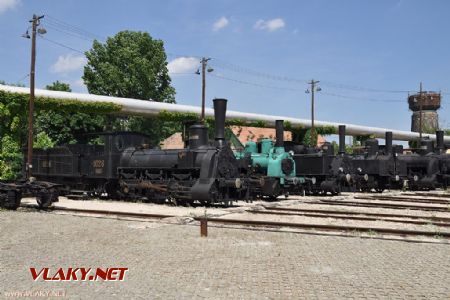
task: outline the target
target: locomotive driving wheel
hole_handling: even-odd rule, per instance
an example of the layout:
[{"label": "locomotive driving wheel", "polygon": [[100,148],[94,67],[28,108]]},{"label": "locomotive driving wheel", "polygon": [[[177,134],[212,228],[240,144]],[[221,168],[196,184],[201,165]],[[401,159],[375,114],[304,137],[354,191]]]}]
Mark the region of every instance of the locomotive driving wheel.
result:
[{"label": "locomotive driving wheel", "polygon": [[39,208],[47,208],[51,206],[51,205],[57,197],[56,191],[54,189],[50,189],[48,190],[47,189],[39,191],[36,197],[37,205],[38,203]]},{"label": "locomotive driving wheel", "polygon": [[4,195],[5,196],[0,198],[0,207],[11,210],[15,210],[20,206],[22,195],[20,191],[14,190],[10,190]]}]

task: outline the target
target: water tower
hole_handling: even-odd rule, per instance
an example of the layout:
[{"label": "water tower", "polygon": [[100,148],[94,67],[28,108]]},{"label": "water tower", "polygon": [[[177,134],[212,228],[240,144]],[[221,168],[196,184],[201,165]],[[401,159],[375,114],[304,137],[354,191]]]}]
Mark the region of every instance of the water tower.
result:
[{"label": "water tower", "polygon": [[413,112],[411,120],[411,131],[416,132],[420,132],[422,127],[422,133],[435,133],[435,131],[439,129],[438,116],[438,112],[436,111],[440,108],[441,102],[441,94],[436,92],[428,91],[422,91],[422,84],[420,84],[420,92],[412,95],[409,95],[408,98],[409,109]]}]

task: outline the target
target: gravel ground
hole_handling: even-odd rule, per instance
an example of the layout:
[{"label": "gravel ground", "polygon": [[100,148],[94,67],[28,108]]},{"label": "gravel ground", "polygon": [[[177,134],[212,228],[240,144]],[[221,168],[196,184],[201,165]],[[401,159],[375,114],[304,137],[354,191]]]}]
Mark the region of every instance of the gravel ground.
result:
[{"label": "gravel ground", "polygon": [[[450,246],[442,244],[410,243],[395,241],[308,235],[292,233],[268,232],[210,227],[208,238],[200,238],[198,225],[182,225],[118,220],[23,211],[11,212],[0,210],[0,297],[7,298],[9,292],[44,291],[63,291],[67,299],[198,299],[372,299],[450,299]],[[74,267],[128,267],[129,271],[123,282],[56,282],[32,281],[29,267],[48,267],[52,269]]]}]

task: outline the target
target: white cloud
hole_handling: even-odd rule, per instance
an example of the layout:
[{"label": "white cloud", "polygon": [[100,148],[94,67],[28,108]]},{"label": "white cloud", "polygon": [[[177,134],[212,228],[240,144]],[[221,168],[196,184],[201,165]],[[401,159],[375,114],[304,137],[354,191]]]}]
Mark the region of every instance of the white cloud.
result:
[{"label": "white cloud", "polygon": [[175,59],[168,63],[168,69],[170,74],[195,72],[196,70],[199,66],[199,59],[194,57],[180,57]]},{"label": "white cloud", "polygon": [[255,29],[261,30],[265,30],[271,32],[282,28],[285,27],[285,21],[281,18],[277,18],[269,20],[266,21],[261,19],[256,22],[254,26]]},{"label": "white cloud", "polygon": [[16,7],[16,6],[20,4],[20,0],[0,0],[0,13],[2,13],[10,9],[12,9]]},{"label": "white cloud", "polygon": [[217,31],[224,28],[229,25],[229,20],[225,17],[220,17],[213,25],[213,31]]},{"label": "white cloud", "polygon": [[87,59],[83,56],[77,56],[72,54],[68,54],[64,56],[59,56],[56,62],[50,68],[51,72],[56,73],[67,73],[81,69],[85,64]]}]

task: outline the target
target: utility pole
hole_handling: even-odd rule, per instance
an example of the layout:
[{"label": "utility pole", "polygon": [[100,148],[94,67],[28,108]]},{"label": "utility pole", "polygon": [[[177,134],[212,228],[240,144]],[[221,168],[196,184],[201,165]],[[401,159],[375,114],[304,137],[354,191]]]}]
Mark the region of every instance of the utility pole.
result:
[{"label": "utility pole", "polygon": [[[32,34],[31,39],[32,43],[31,48],[31,56],[30,79],[30,96],[29,101],[28,124],[28,138],[27,161],[26,169],[27,173],[27,178],[30,179],[32,175],[32,170],[33,140],[33,117],[34,111],[35,89],[35,73],[36,51],[36,36],[37,28],[40,24],[40,20],[45,16],[43,15],[41,16],[33,15],[33,17],[30,21],[32,29]],[[45,34],[45,29],[40,28],[39,33]]]},{"label": "utility pole", "polygon": [[423,95],[422,86],[422,82],[420,82],[419,101],[419,108],[420,112],[419,121],[419,134],[420,140],[422,140],[423,124],[422,117],[422,113]]},{"label": "utility pole", "polygon": [[[206,72],[207,62],[211,59],[203,57],[200,62],[201,62],[202,66],[202,103],[201,118],[201,122],[203,123],[205,119],[205,98],[206,80]],[[208,72],[212,72],[212,69],[208,69]]]},{"label": "utility pole", "polygon": [[[314,115],[315,109],[314,111],[315,91],[321,91],[320,87],[317,87],[316,89],[316,85],[320,82],[318,81],[314,81],[314,79],[307,83],[311,85],[310,89],[311,91],[311,129],[310,134],[311,146],[315,146],[315,140],[316,142],[315,135]],[[307,90],[306,93],[309,93],[309,90]]]}]

